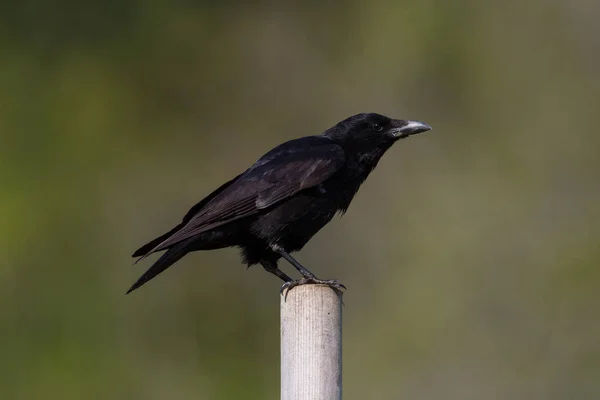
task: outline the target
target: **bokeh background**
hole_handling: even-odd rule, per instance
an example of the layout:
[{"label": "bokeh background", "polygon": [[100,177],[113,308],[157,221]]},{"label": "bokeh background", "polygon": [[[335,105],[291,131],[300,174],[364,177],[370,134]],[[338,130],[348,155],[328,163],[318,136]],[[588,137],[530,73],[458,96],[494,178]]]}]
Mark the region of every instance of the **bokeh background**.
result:
[{"label": "bokeh background", "polygon": [[344,311],[344,391],[346,399],[600,399],[600,91],[600,3],[588,0],[468,1],[431,1],[265,2],[254,5],[233,1],[11,1],[0,4],[0,399],[277,399],[279,395],[279,281],[259,268],[244,269],[234,249],[193,254],[137,292],[124,297],[125,290],[151,263],[132,265],[131,251],[176,224],[189,207],[282,141],[319,132],[353,113],[371,111],[429,122],[435,130],[396,144],[359,192],[347,214],[323,229],[297,257],[320,276],[340,278],[348,287]]}]

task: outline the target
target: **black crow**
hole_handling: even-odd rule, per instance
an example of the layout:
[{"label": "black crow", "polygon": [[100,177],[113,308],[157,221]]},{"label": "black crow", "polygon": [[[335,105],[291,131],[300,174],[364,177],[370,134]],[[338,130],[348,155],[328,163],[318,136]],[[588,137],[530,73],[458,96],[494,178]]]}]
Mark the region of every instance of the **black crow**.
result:
[{"label": "black crow", "polygon": [[[284,281],[283,289],[306,283],[322,283],[339,290],[345,287],[336,280],[320,280],[289,254],[299,250],[338,212],[344,214],[360,186],[375,167],[382,156],[395,142],[411,135],[430,130],[430,126],[422,122],[392,119],[375,113],[362,113],[343,120],[319,135],[304,137],[286,142],[272,149],[244,172],[221,186],[189,210],[179,225],[138,249],[132,256],[142,259],[157,251],[166,251],[133,285],[127,293],[140,287],[190,252],[237,246],[241,249],[243,263],[249,266],[260,263],[266,270]],[[299,271],[303,279],[295,281],[278,268],[277,262],[282,256]]]}]

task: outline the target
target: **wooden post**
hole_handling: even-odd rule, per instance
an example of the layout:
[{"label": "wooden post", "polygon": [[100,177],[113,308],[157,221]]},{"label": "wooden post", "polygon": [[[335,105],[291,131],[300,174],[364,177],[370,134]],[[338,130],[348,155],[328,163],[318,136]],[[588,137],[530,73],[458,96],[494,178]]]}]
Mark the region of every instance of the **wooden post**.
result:
[{"label": "wooden post", "polygon": [[307,284],[293,288],[290,292],[284,291],[281,297],[281,400],[342,400],[342,294],[325,285]]}]

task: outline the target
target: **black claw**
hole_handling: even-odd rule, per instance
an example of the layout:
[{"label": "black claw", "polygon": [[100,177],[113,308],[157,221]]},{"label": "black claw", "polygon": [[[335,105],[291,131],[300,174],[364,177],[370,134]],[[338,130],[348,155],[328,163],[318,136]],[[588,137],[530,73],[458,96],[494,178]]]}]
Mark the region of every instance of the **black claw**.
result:
[{"label": "black claw", "polygon": [[285,282],[282,286],[280,290],[280,294],[283,295],[284,290],[287,289],[285,296],[286,301],[290,290],[297,286],[308,284],[320,284],[328,286],[334,290],[339,294],[343,293],[344,290],[347,290],[346,286],[341,283],[337,280],[333,279],[329,280],[323,280],[315,278],[303,278],[303,279]]}]

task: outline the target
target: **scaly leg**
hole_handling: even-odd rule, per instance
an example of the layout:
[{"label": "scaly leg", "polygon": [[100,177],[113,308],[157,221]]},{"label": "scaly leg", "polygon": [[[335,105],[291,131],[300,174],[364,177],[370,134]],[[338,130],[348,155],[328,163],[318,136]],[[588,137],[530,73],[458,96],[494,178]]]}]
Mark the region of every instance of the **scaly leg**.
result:
[{"label": "scaly leg", "polygon": [[278,268],[277,263],[272,261],[261,261],[261,263],[263,267],[266,271],[271,273],[275,275],[287,283],[292,281],[292,278],[291,278]]}]

